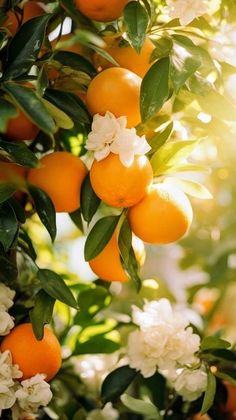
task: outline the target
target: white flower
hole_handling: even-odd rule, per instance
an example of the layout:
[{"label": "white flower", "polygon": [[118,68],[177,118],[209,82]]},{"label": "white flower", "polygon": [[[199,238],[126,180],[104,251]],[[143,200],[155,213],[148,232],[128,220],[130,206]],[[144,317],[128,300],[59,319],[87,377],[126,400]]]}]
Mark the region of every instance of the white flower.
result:
[{"label": "white flower", "polygon": [[16,412],[17,410],[28,413],[35,413],[40,406],[47,406],[50,401],[52,397],[52,393],[50,389],[50,385],[45,381],[45,375],[37,374],[29,379],[27,379],[22,381],[17,390],[15,394],[17,401],[16,403],[18,407],[14,408]]},{"label": "white flower", "polygon": [[168,13],[171,18],[179,18],[180,22],[183,26],[187,25],[191,22],[196,18],[203,15],[203,14],[207,13],[208,9],[208,5],[206,0],[166,0],[166,1],[168,8]]},{"label": "white flower", "polygon": [[113,408],[111,403],[107,403],[104,407],[103,409],[96,409],[91,411],[87,416],[87,420],[117,420],[119,417],[119,412],[115,409]]},{"label": "white flower", "polygon": [[111,113],[106,111],[105,117],[97,114],[94,117],[92,125],[92,130],[89,134],[86,146],[87,150],[94,151],[94,158],[99,161],[107,157],[111,152],[119,155],[121,161],[124,166],[129,167],[133,162],[135,155],[144,155],[151,149],[146,140],[145,136],[139,137],[136,133],[135,127],[130,129],[126,128],[127,123],[127,119],[125,116],[117,118]]},{"label": "white flower", "polygon": [[10,331],[14,326],[14,318],[9,315],[8,312],[5,311],[3,307],[0,306],[0,336],[4,336],[8,335]]},{"label": "white flower", "polygon": [[7,310],[11,307],[13,306],[13,300],[15,295],[15,291],[12,290],[8,287],[4,285],[6,284],[0,283],[0,306]]},{"label": "white flower", "polygon": [[22,372],[20,372],[17,365],[12,365],[12,360],[11,355],[9,351],[4,351],[6,352],[0,353],[0,416],[2,410],[7,409],[12,407],[16,400],[14,385],[15,385],[14,379],[18,379],[22,376]]},{"label": "white flower", "polygon": [[202,365],[200,368],[192,370],[185,368],[177,370],[176,374],[176,378],[172,381],[169,382],[174,388],[178,394],[182,396],[185,401],[191,401],[195,400],[200,397],[202,393],[206,390],[207,386],[207,374],[204,367]]},{"label": "white flower", "polygon": [[131,333],[128,340],[128,354],[130,361],[130,366],[141,371],[144,377],[148,377],[153,375],[157,369],[168,372],[172,372],[182,365],[190,365],[197,362],[198,360],[195,354],[199,349],[200,339],[198,335],[194,334],[192,328],[188,327],[188,322],[182,314],[178,311],[174,311],[167,299],[161,299],[157,301],[146,302],[142,311],[134,305],[132,315],[134,323],[140,327],[140,330]]}]

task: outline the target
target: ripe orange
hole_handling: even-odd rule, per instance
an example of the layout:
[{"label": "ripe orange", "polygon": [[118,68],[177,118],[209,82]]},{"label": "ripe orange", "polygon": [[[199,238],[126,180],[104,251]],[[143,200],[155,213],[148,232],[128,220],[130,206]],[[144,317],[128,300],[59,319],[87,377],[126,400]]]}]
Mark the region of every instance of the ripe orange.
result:
[{"label": "ripe orange", "polygon": [[224,381],[224,385],[226,386],[227,392],[227,401],[225,406],[224,407],[224,411],[230,413],[232,413],[236,411],[236,386],[226,381]]},{"label": "ripe orange", "polygon": [[125,167],[121,162],[118,155],[110,153],[106,158],[100,161],[94,160],[90,172],[90,178],[93,189],[100,199],[109,205],[116,207],[129,207],[139,202],[145,195],[149,186],[152,182],[153,178],[153,172],[149,161],[146,156],[135,156],[133,164],[129,167]]},{"label": "ripe orange", "polygon": [[22,166],[12,163],[4,162],[0,162],[0,182],[5,182],[14,181],[20,178],[24,178],[26,174],[26,168],[22,167]]},{"label": "ripe orange", "polygon": [[18,110],[18,115],[15,117],[8,120],[6,135],[9,139],[15,141],[32,140],[35,138],[39,131],[38,127],[19,109]]},{"label": "ripe orange", "polygon": [[50,197],[54,205],[57,212],[72,212],[80,207],[80,191],[82,182],[87,172],[86,168],[81,159],[67,152],[53,152],[43,157],[40,161],[41,166],[38,168],[29,169],[28,180],[29,182],[45,191]]},{"label": "ripe orange", "polygon": [[31,323],[26,323],[17,326],[4,338],[1,344],[1,352],[8,350],[11,352],[13,363],[18,365],[23,374],[22,380],[29,378],[39,373],[46,374],[46,380],[49,381],[56,375],[61,366],[61,350],[59,342],[53,332],[48,328],[44,326],[44,337],[40,342],[35,338]]},{"label": "ripe orange", "polygon": [[109,68],[97,75],[91,82],[88,88],[87,95],[87,105],[90,113],[93,115],[97,113],[104,114],[109,111],[117,117],[123,116],[127,116],[127,126],[130,127],[136,126],[141,120],[139,105],[140,88],[142,80],[140,77],[126,69],[122,68]]},{"label": "ripe orange", "polygon": [[85,16],[92,20],[103,22],[107,22],[115,20],[121,16],[124,8],[128,1],[129,0],[108,0],[110,1],[104,0],[75,0],[75,5],[78,10]]},{"label": "ripe orange", "polygon": [[[34,1],[28,1],[24,6],[23,11],[23,15],[22,24],[34,17],[43,15],[45,12],[41,6],[37,3]],[[19,27],[19,25],[18,18],[20,22],[21,17],[19,13],[17,13],[18,19],[17,19],[16,15],[13,11],[9,11],[7,14],[7,18],[4,23],[4,27],[8,29],[11,33],[14,36],[17,31]]]},{"label": "ripe orange", "polygon": [[[134,48],[130,46],[124,47],[119,47],[117,40],[112,45],[105,49],[121,67],[128,69],[142,78],[143,78],[151,66],[152,64],[150,61],[152,53],[155,48],[154,44],[151,41],[147,36],[142,47],[140,54],[137,53]],[[107,68],[113,67],[114,65],[102,57],[96,52],[94,56],[94,61],[95,67],[99,70],[103,70]]]},{"label": "ripe orange", "polygon": [[190,226],[192,219],[192,207],[186,195],[181,191],[176,189],[169,185],[159,184],[150,187],[147,195],[137,204],[129,210],[129,220],[132,231],[142,240],[149,243],[166,244],[176,241],[184,235]]},{"label": "ripe orange", "polygon": [[[89,264],[94,273],[100,278],[106,281],[111,282],[115,281],[126,282],[129,278],[122,265],[119,251],[118,242],[118,238],[116,230],[112,237],[108,243],[99,255],[90,261],[89,260]],[[133,236],[132,243],[136,257],[141,267],[144,263],[145,259],[145,253],[144,246],[142,242],[140,243],[135,236]]]}]

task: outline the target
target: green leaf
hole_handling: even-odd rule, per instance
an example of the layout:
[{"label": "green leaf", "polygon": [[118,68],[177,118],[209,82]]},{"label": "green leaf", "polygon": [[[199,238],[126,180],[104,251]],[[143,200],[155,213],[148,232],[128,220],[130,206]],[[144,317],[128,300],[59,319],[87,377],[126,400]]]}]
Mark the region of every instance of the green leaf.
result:
[{"label": "green leaf", "polygon": [[11,97],[16,104],[36,125],[44,132],[49,135],[55,133],[56,127],[53,119],[49,113],[43,102],[34,90],[28,87],[21,86],[14,83],[9,82],[4,84],[4,89]]},{"label": "green leaf", "polygon": [[98,312],[110,303],[110,295],[108,291],[108,290],[103,287],[99,286],[97,286],[84,290],[82,290],[79,294],[78,299],[78,303],[81,310],[81,312],[88,312],[92,318],[97,312]]},{"label": "green leaf", "polygon": [[39,269],[38,272],[38,278],[40,281],[41,285],[45,292],[53,298],[58,300],[73,308],[78,309],[78,306],[76,301],[71,291],[62,278],[62,277],[53,271],[46,269]]},{"label": "green leaf", "polygon": [[10,283],[8,282],[13,282],[16,280],[18,273],[17,269],[16,264],[11,261],[6,256],[2,255],[0,255],[0,281]]},{"label": "green leaf", "polygon": [[206,414],[213,404],[216,391],[216,379],[215,377],[209,369],[207,376],[207,388],[205,393],[201,410],[201,415]]},{"label": "green leaf", "polygon": [[6,70],[4,74],[4,79],[14,79],[19,76],[25,74],[31,68],[35,61],[41,49],[42,44],[44,39],[46,28],[51,15],[45,13],[45,15],[33,18],[23,24],[17,34],[13,39],[9,46],[8,53],[8,61]]},{"label": "green leaf", "polygon": [[155,47],[154,51],[152,53],[151,57],[151,61],[154,61],[161,58],[169,56],[170,53],[173,45],[173,43],[172,39],[166,36],[165,36],[155,40],[155,44],[154,42]]},{"label": "green leaf", "polygon": [[225,381],[229,382],[233,385],[236,386],[236,379],[229,374],[223,373],[225,372],[220,372],[218,369],[217,372],[216,371],[215,376]]},{"label": "green leaf", "polygon": [[21,204],[13,195],[8,201],[9,203],[12,207],[14,211],[18,221],[22,224],[24,224],[26,220],[26,216],[24,206],[24,204]]},{"label": "green leaf", "polygon": [[121,400],[124,405],[130,410],[138,414],[144,415],[146,420],[161,420],[161,416],[158,409],[150,401],[146,401],[134,398],[127,394],[125,394],[121,396]]},{"label": "green leaf", "polygon": [[60,91],[50,89],[46,89],[45,98],[52,103],[58,108],[65,112],[72,120],[79,123],[83,123],[90,124],[91,118],[86,109],[83,103],[79,97],[73,94],[68,92]]},{"label": "green leaf", "polygon": [[151,147],[152,148],[148,155],[151,156],[167,141],[171,134],[173,129],[173,122],[170,122],[161,129],[153,136],[149,142],[149,144]]},{"label": "green leaf", "polygon": [[141,280],[139,274],[139,269],[138,265],[133,248],[132,247],[132,233],[130,227],[126,218],[125,219],[120,230],[118,240],[118,244],[121,256],[122,261],[125,268],[130,277],[134,282],[138,291],[140,290],[141,286]]},{"label": "green leaf", "polygon": [[106,377],[102,385],[101,393],[101,397],[104,404],[115,400],[119,398],[124,392],[132,382],[137,375],[137,371],[129,366],[125,365],[114,370]]},{"label": "green leaf", "polygon": [[58,128],[59,127],[65,129],[69,129],[73,128],[74,124],[71,118],[67,115],[61,110],[50,102],[45,99],[42,99],[42,101],[49,113],[54,120]]},{"label": "green leaf", "polygon": [[83,228],[83,224],[81,216],[81,209],[78,209],[73,212],[68,214],[73,222],[78,229],[83,233],[84,229]]},{"label": "green leaf", "polygon": [[9,203],[7,202],[3,202],[5,203],[0,204],[0,242],[6,252],[10,249],[14,241],[16,234],[18,230],[18,222],[15,214],[13,209]]},{"label": "green leaf", "polygon": [[90,232],[87,238],[84,251],[85,255],[85,260],[88,261],[94,258],[99,254],[100,254],[111,238],[119,220],[119,216],[108,216],[100,219],[94,226]]},{"label": "green leaf", "polygon": [[5,183],[0,181],[0,203],[2,203],[10,198],[15,192],[17,188],[13,183]]},{"label": "green leaf", "polygon": [[36,260],[37,256],[36,252],[33,245],[32,241],[28,234],[22,227],[19,233],[19,246],[24,249],[27,253],[32,259],[34,261]]},{"label": "green leaf", "polygon": [[72,355],[91,354],[98,354],[100,353],[105,354],[109,354],[114,352],[118,350],[120,347],[119,343],[113,341],[104,337],[105,336],[95,336],[86,341],[82,343],[77,343],[75,350]]},{"label": "green leaf", "polygon": [[48,86],[49,82],[48,78],[47,73],[45,70],[44,66],[42,66],[39,72],[37,80],[37,87],[36,87],[38,95],[41,97],[44,95],[44,92]]},{"label": "green leaf", "polygon": [[17,111],[14,105],[4,99],[1,98],[0,101],[0,116],[1,114],[0,123],[0,132],[4,132],[3,133],[7,130],[7,124],[9,119],[17,115]]},{"label": "green leaf", "polygon": [[92,219],[98,208],[101,201],[97,196],[93,190],[91,185],[89,173],[85,178],[82,185],[81,192],[81,200],[80,198],[81,206],[81,210],[84,220],[88,222],[89,223]]},{"label": "green leaf", "polygon": [[188,179],[178,178],[166,178],[167,182],[174,186],[182,190],[187,194],[196,198],[201,199],[213,199],[212,195],[206,187],[200,183],[196,182],[197,181],[192,181]]},{"label": "green leaf", "polygon": [[182,43],[179,39],[175,39],[173,45],[172,51],[170,57],[170,75],[176,94],[178,92],[188,79],[190,77],[194,74],[201,65],[201,59],[199,58],[199,54],[197,54],[197,48],[194,44],[186,46],[186,45]]},{"label": "green leaf", "polygon": [[44,325],[50,323],[52,318],[53,310],[55,302],[55,299],[48,295],[44,290],[40,290],[36,296],[35,299],[34,307],[30,312],[30,318],[35,336],[37,340],[42,340],[44,335]]},{"label": "green leaf", "polygon": [[47,230],[50,235],[52,241],[54,241],[56,236],[56,219],[55,208],[50,198],[47,193],[40,189],[34,186],[30,185],[29,187],[29,191],[33,199],[36,210],[41,221]]},{"label": "green leaf", "polygon": [[63,66],[66,66],[71,68],[75,70],[84,72],[92,77],[93,77],[97,74],[96,70],[92,64],[85,58],[77,53],[65,51],[59,51],[53,55],[53,60],[56,61],[60,62]]},{"label": "green leaf", "polygon": [[155,176],[164,174],[167,167],[168,169],[172,166],[176,166],[177,164],[182,163],[185,158],[189,156],[196,146],[200,141],[200,139],[196,140],[174,141],[164,144],[152,157],[150,162],[152,166]]},{"label": "green leaf", "polygon": [[141,85],[140,102],[142,121],[144,122],[154,116],[162,107],[168,98],[169,94],[169,58],[163,58],[158,61],[154,63],[145,76],[143,80]]},{"label": "green leaf", "polygon": [[11,161],[15,162],[23,166],[32,167],[36,167],[38,164],[38,160],[36,156],[34,154],[23,142],[19,143],[8,142],[0,140],[0,156],[1,154],[1,150],[4,151],[4,155],[5,155],[7,151],[8,156],[11,158]]},{"label": "green leaf", "polygon": [[203,96],[197,96],[196,94],[195,98],[198,102],[204,112],[222,120],[231,121],[235,121],[236,117],[236,108],[234,104],[229,100],[218,92],[214,90],[211,90],[213,91],[207,93],[207,95]]},{"label": "green leaf", "polygon": [[203,351],[211,349],[226,349],[232,346],[231,345],[228,341],[227,341],[215,336],[206,336],[208,337],[204,337],[201,343],[201,350]]},{"label": "green leaf", "polygon": [[149,21],[148,15],[145,8],[138,2],[134,1],[130,1],[127,5],[124,10],[124,21],[127,27],[127,32],[132,44],[132,45],[139,55],[141,49],[144,42]]}]

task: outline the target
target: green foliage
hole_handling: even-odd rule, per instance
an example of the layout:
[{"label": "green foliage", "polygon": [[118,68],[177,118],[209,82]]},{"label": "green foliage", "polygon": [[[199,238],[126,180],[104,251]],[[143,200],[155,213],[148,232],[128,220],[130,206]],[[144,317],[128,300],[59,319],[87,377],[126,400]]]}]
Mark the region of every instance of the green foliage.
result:
[{"label": "green foliage", "polygon": [[128,387],[137,375],[136,370],[131,368],[127,365],[116,369],[109,374],[105,379],[102,385],[101,393],[101,397],[104,403],[104,404],[108,402],[113,401],[120,397]]},{"label": "green foliage", "polygon": [[139,54],[141,50],[143,43],[145,39],[145,36],[149,21],[147,13],[144,7],[138,2],[132,1],[127,4],[124,11],[124,21],[127,27],[127,32],[130,39],[133,47],[137,52]]}]

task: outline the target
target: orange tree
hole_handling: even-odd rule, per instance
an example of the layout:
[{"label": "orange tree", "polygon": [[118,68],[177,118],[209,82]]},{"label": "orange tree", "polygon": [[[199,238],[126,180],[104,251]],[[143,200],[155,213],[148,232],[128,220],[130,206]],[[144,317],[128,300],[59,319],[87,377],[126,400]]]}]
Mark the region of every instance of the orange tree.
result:
[{"label": "orange tree", "polygon": [[[228,43],[218,35],[219,27],[225,25],[234,32],[235,6],[230,0],[203,2],[187,0],[141,0],[135,1],[109,0],[37,2],[36,1],[1,1],[0,22],[0,334],[0,410],[2,419],[127,419],[192,419],[200,412],[214,419],[230,418],[236,406],[230,403],[235,390],[236,356],[232,343],[189,324],[189,320],[169,303],[173,299],[168,291],[160,295],[152,287],[154,280],[143,279],[140,269],[144,261],[144,249],[141,241],[141,253],[135,244],[137,238],[151,244],[161,245],[176,242],[190,231],[194,211],[186,194],[201,199],[212,198],[208,190],[188,174],[205,170],[191,154],[207,136],[217,138],[233,129],[236,111],[224,83],[235,74],[232,55],[227,56]],[[79,232],[86,235],[84,257],[98,278],[94,283],[85,283],[62,270],[55,271],[53,261],[42,264],[32,221],[36,214],[54,242],[57,234],[56,215],[59,211],[68,213]],[[84,356],[85,370],[97,372],[100,358],[88,361],[86,355],[114,354],[115,361],[100,379],[99,394],[90,392],[85,386],[80,356]],[[116,293],[117,282],[126,283],[128,295]],[[189,265],[187,248],[192,239],[184,239],[187,252],[182,264]],[[64,33],[64,22],[69,25],[68,34]],[[190,303],[194,298],[195,288],[191,292]],[[190,256],[194,262],[199,251]]]}]

